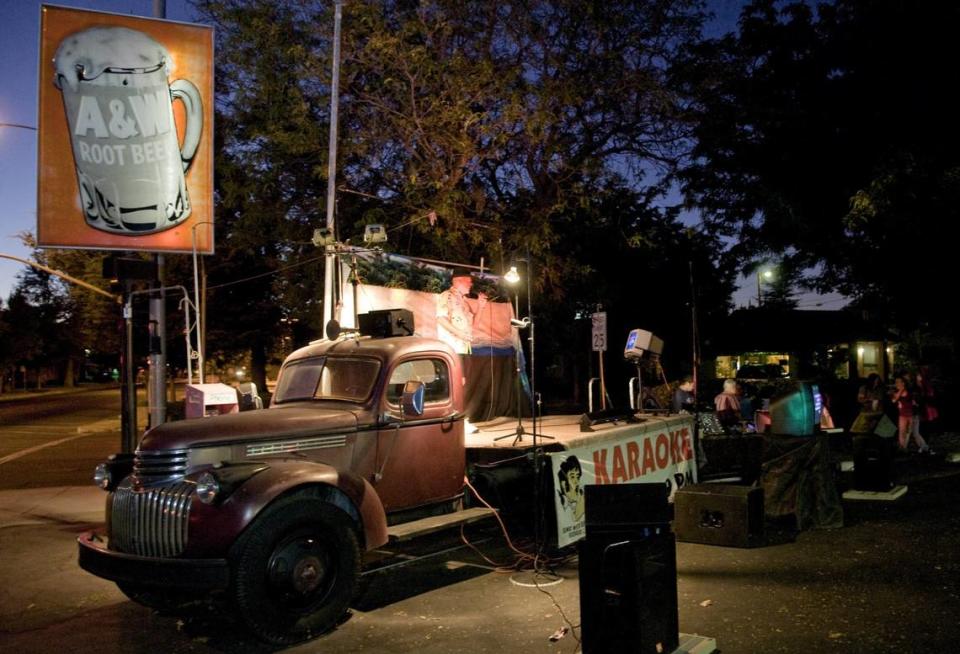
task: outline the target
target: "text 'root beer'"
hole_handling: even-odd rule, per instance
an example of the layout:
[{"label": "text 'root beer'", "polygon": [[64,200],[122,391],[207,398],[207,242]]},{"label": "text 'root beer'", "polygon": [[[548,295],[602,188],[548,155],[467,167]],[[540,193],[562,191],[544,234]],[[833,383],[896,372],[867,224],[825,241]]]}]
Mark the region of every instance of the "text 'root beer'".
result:
[{"label": "text 'root beer'", "polygon": [[[57,86],[61,91],[70,132],[81,202],[87,225],[104,231],[123,234],[145,234],[166,230],[186,220],[192,212],[184,175],[198,149],[202,127],[202,103],[196,86],[186,79],[167,82],[172,60],[166,48],[144,33],[124,27],[95,27],[67,36],[60,44],[54,59]],[[179,143],[172,105],[174,99],[184,102],[186,117],[184,144]]]}]

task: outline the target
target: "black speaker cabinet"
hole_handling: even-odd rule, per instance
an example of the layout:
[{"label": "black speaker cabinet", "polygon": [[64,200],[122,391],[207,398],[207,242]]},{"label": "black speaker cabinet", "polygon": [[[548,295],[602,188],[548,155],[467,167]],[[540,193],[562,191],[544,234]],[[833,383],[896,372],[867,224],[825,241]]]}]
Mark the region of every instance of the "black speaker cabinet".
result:
[{"label": "black speaker cabinet", "polygon": [[895,438],[885,438],[874,435],[856,436],[853,441],[854,453],[854,487],[858,490],[887,492],[895,485],[894,456]]},{"label": "black speaker cabinet", "polygon": [[738,485],[700,484],[679,488],[674,496],[675,514],[674,528],[678,541],[735,547],[752,547],[762,544],[764,533],[764,497],[762,488]]},{"label": "black speaker cabinet", "polygon": [[414,318],[412,312],[406,309],[375,310],[364,314],[359,314],[358,318],[360,333],[378,338],[384,338],[392,336],[399,336],[414,335]]},{"label": "black speaker cabinet", "polygon": [[[583,654],[604,654],[612,652],[627,652],[641,654],[659,654],[676,650],[679,645],[679,633],[675,539],[665,515],[669,512],[664,484],[623,484],[615,485],[586,486],[586,536],[579,547],[579,568],[582,650]],[[644,505],[642,498],[655,498],[655,505]]]}]

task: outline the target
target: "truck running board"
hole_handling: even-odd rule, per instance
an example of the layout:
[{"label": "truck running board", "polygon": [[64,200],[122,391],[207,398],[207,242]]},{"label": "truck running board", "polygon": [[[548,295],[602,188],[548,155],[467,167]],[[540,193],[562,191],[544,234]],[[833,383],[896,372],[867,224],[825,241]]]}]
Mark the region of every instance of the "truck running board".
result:
[{"label": "truck running board", "polygon": [[452,527],[468,524],[495,516],[496,510],[483,507],[477,507],[437,516],[432,516],[409,522],[399,524],[388,527],[389,542],[402,542]]}]

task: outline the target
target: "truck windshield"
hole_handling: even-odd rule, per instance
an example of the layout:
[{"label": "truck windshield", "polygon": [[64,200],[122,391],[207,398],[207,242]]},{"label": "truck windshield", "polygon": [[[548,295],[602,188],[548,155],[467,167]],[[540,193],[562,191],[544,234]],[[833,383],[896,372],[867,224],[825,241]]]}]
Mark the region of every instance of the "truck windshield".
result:
[{"label": "truck windshield", "polygon": [[298,400],[315,399],[328,399],[361,402],[368,398],[376,381],[380,366],[380,362],[372,359],[341,357],[315,357],[288,363],[281,372],[275,393],[275,402],[279,403]]}]

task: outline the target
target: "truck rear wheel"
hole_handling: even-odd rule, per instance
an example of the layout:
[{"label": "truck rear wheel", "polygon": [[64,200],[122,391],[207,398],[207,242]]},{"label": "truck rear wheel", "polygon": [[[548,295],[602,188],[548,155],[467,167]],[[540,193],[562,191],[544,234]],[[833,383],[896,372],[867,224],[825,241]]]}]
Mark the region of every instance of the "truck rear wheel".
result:
[{"label": "truck rear wheel", "polygon": [[254,634],[265,641],[276,644],[290,644],[321,634],[333,628],[347,609],[356,589],[361,559],[356,532],[350,519],[343,511],[317,498],[295,495],[280,500],[253,523],[239,540],[232,554],[232,594],[241,617]]}]

